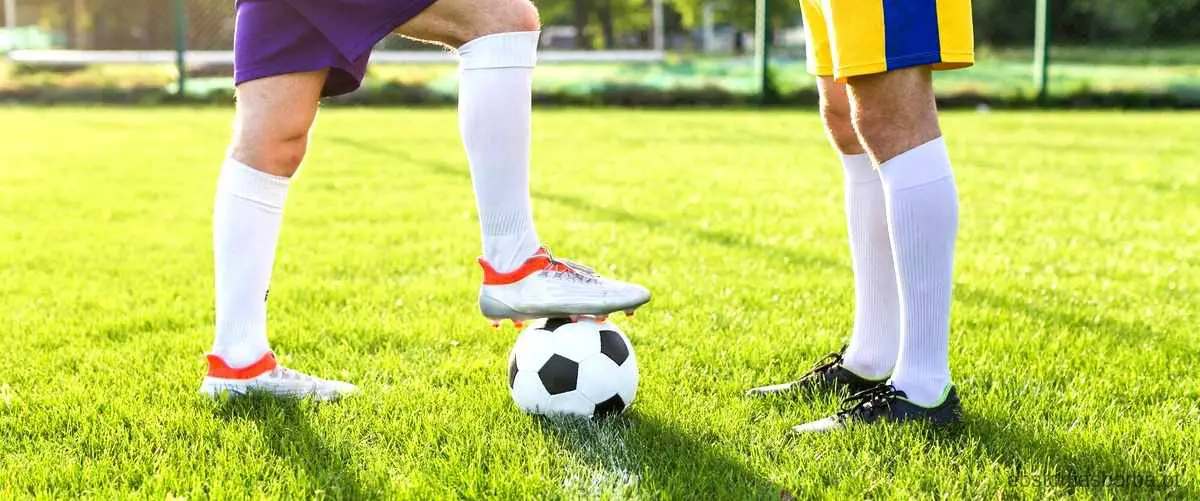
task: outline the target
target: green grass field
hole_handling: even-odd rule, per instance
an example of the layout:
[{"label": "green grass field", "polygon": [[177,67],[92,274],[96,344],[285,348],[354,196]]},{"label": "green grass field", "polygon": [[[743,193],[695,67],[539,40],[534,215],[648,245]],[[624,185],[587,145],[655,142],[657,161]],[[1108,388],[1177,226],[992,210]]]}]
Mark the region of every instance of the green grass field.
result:
[{"label": "green grass field", "polygon": [[747,386],[799,376],[814,359],[840,346],[850,328],[851,286],[838,165],[812,112],[541,111],[535,116],[535,196],[541,235],[558,252],[651,287],[657,298],[634,319],[617,319],[636,344],[643,378],[632,414],[598,424],[561,424],[522,416],[506,394],[505,362],[515,331],[493,331],[475,310],[477,231],[468,174],[452,110],[334,109],[320,117],[312,154],[292,192],[271,294],[272,340],[283,361],[301,370],[352,380],[366,393],[335,405],[253,399],[216,403],[196,395],[211,334],[210,204],[232,114],[228,109],[3,108],[0,116],[0,496],[190,498],[546,498],[779,499],[782,490],[803,498],[1200,498],[1200,301],[1200,142],[1200,113],[950,113],[944,118],[963,200],[950,364],[964,400],[966,424],[952,431],[882,426],[845,434],[788,438],[787,426],[834,412],[837,401],[750,401],[741,396]]}]

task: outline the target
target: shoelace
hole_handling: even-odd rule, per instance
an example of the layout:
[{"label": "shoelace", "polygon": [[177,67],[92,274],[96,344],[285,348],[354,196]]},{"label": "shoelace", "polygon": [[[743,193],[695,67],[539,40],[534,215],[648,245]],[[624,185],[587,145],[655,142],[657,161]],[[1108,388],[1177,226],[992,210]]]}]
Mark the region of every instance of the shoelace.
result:
[{"label": "shoelace", "polygon": [[902,397],[906,394],[889,384],[883,384],[849,396],[842,401],[841,409],[838,413],[839,419],[856,418],[868,418],[878,415],[881,411],[890,408],[891,402],[898,397]]},{"label": "shoelace", "polygon": [[818,375],[823,374],[833,368],[842,363],[844,359],[842,355],[846,349],[845,345],[841,351],[827,354],[824,358],[820,360],[805,374],[804,378],[816,377]]},{"label": "shoelace", "polygon": [[598,282],[599,277],[593,268],[565,259],[555,257],[546,249],[546,254],[549,260],[548,264],[543,270],[544,273],[554,273],[556,278],[566,278],[587,283],[593,283]]}]

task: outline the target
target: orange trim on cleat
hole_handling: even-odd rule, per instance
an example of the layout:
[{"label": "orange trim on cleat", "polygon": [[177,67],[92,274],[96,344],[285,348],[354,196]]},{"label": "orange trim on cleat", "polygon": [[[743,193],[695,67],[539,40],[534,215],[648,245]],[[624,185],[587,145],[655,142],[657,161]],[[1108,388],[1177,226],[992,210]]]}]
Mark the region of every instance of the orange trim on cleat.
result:
[{"label": "orange trim on cleat", "polygon": [[277,362],[273,353],[269,352],[256,362],[246,367],[240,368],[232,368],[222,359],[218,355],[210,354],[206,355],[209,366],[209,370],[207,376],[216,378],[229,379],[252,379],[276,368]]},{"label": "orange trim on cleat", "polygon": [[[536,253],[515,270],[503,273],[496,270],[481,257],[477,260],[484,272],[483,285],[509,285],[520,281],[532,274],[547,268],[554,264],[546,248],[539,248]],[[562,269],[555,268],[556,271],[570,271],[565,265],[555,264]]]}]

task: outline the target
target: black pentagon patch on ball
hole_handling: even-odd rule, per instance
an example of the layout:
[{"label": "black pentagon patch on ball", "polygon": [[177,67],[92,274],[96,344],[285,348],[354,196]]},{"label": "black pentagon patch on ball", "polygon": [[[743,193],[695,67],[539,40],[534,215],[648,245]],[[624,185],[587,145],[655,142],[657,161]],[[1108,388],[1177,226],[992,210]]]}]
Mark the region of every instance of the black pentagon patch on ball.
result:
[{"label": "black pentagon patch on ball", "polygon": [[596,405],[593,416],[596,418],[601,418],[618,415],[625,409],[626,405],[619,395],[614,395],[614,396]]},{"label": "black pentagon patch on ball", "polygon": [[551,318],[547,319],[542,329],[553,332],[560,327],[573,323],[569,318]]},{"label": "black pentagon patch on ball", "polygon": [[543,385],[550,395],[562,394],[576,389],[579,367],[578,363],[555,353],[539,370],[538,375]]},{"label": "black pentagon patch on ball", "polygon": [[508,370],[508,379],[509,389],[513,388],[518,370],[517,361],[515,356],[511,358],[510,363]]},{"label": "black pentagon patch on ball", "polygon": [[601,343],[601,352],[619,366],[622,365],[629,355],[629,349],[626,343],[620,334],[611,330],[603,330],[599,332]]}]

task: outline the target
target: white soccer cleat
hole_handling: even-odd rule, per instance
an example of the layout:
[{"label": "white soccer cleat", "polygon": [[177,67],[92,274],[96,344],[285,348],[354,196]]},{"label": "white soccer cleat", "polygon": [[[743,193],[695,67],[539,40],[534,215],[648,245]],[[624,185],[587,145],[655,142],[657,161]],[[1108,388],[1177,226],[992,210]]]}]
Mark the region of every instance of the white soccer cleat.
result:
[{"label": "white soccer cleat", "polygon": [[311,398],[318,401],[335,400],[357,392],[358,388],[350,383],[322,379],[289,369],[278,364],[273,353],[267,353],[263,358],[247,367],[238,369],[231,368],[224,360],[213,354],[207,355],[209,370],[200,387],[200,393],[215,398],[225,395],[238,396],[256,392],[291,398]]},{"label": "white soccer cleat", "polygon": [[497,326],[501,319],[510,319],[519,329],[525,320],[540,318],[576,318],[580,316],[590,316],[602,319],[615,312],[623,311],[630,316],[639,307],[650,301],[651,295],[647,289],[639,285],[601,277],[591,268],[566,260],[555,258],[544,247],[515,271],[504,273],[498,272],[482,258],[478,261],[485,272],[479,300],[481,312]]}]

